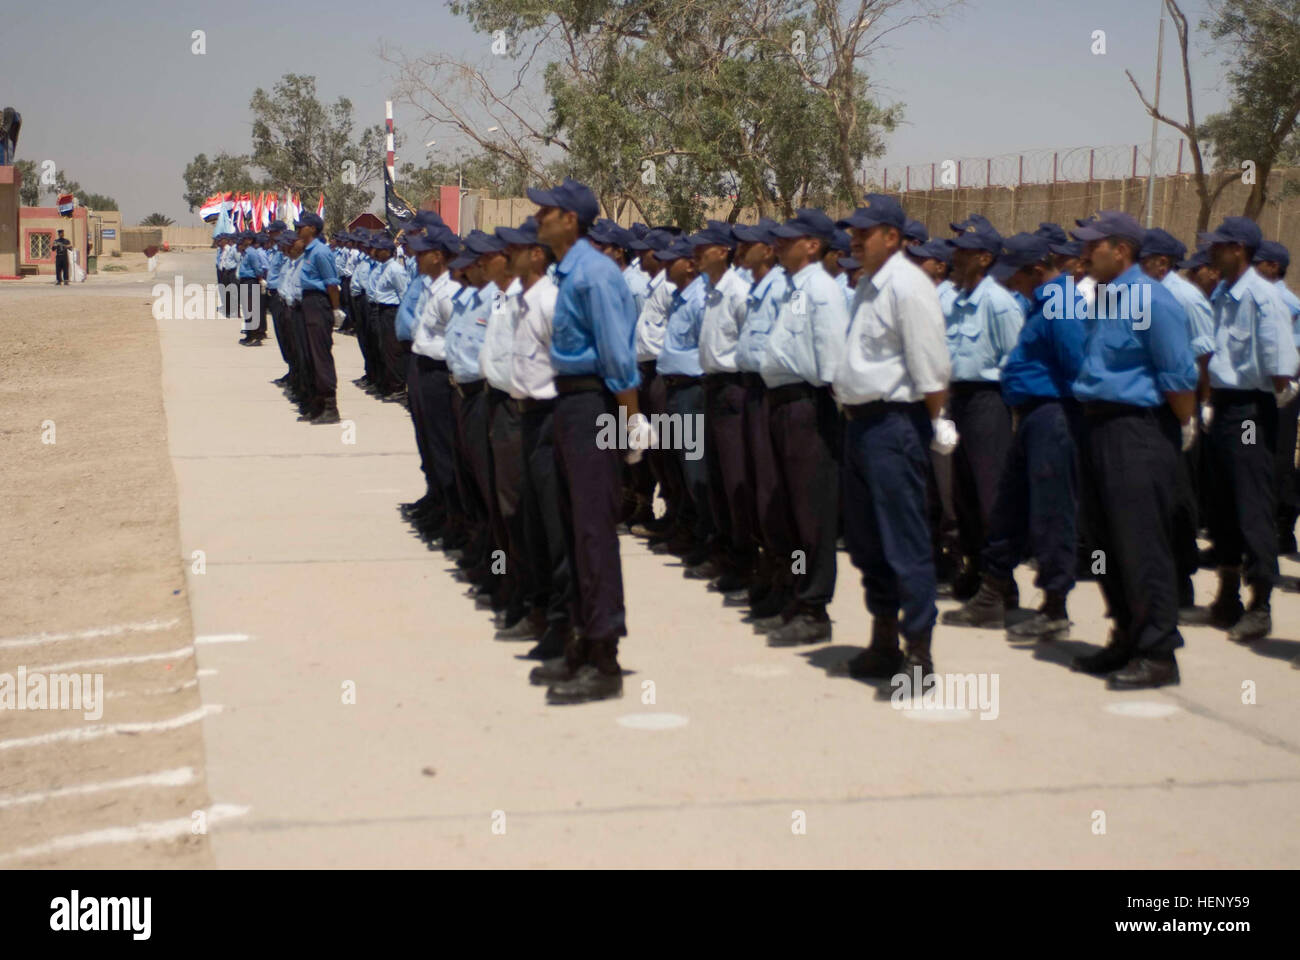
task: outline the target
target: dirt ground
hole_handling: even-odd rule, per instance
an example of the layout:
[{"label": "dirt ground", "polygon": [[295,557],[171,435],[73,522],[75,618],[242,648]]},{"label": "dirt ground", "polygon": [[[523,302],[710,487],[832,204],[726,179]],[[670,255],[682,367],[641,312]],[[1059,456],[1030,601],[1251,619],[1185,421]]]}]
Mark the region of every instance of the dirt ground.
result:
[{"label": "dirt ground", "polygon": [[[12,743],[69,728],[165,720],[200,709],[189,606],[179,545],[176,486],[168,451],[161,391],[158,335],[143,287],[139,296],[96,296],[92,283],[64,289],[32,280],[0,291],[0,498],[0,675],[93,659],[182,651],[176,656],[139,662],[69,668],[69,672],[102,673],[105,697],[101,719],[85,719],[82,710],[0,710],[0,867],[204,867],[212,865],[206,838],[108,844],[38,855],[5,856],[59,837],[128,824],[186,818],[208,804],[200,723],[163,731],[115,733],[81,742]],[[117,788],[79,795],[32,799],[33,794],[181,769],[193,770],[183,785]],[[75,636],[96,629],[100,636]]]}]

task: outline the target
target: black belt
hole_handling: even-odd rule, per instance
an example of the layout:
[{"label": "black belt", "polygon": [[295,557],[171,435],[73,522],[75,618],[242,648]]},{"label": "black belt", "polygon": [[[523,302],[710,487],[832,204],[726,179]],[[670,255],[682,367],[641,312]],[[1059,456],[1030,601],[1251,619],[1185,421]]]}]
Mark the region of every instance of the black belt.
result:
[{"label": "black belt", "polygon": [[1135,416],[1152,417],[1154,412],[1153,408],[1128,404],[1105,401],[1090,401],[1083,404],[1084,413],[1090,419],[1105,419],[1122,416]]},{"label": "black belt", "polygon": [[638,368],[644,385],[656,375],[657,360],[638,361]]},{"label": "black belt", "polygon": [[718,372],[714,373],[707,373],[704,378],[706,383],[710,385],[726,384],[741,385],[743,382],[741,373],[737,372]]},{"label": "black belt", "polygon": [[843,408],[845,415],[852,420],[862,420],[883,415],[889,412],[912,413],[917,407],[925,405],[920,401],[911,403],[899,402],[874,401],[861,404],[848,405]]},{"label": "black belt", "polygon": [[1061,404],[1062,399],[1058,397],[1031,397],[1023,403],[1013,406],[1012,410],[1019,418],[1023,419],[1040,407],[1049,404]]},{"label": "black belt", "polygon": [[538,398],[516,398],[514,402],[517,410],[521,414],[527,414],[552,410],[555,402],[554,398],[536,399]]},{"label": "black belt", "polygon": [[742,384],[747,388],[764,388],[766,386],[761,374],[749,372],[742,372],[740,375]]},{"label": "black belt", "polygon": [[601,391],[606,389],[604,380],[597,376],[578,375],[576,376],[556,376],[555,381],[557,392],[561,394],[566,394],[584,392]]},{"label": "black belt", "polygon": [[327,294],[323,291],[319,291],[311,289],[304,289],[302,293],[304,299],[309,296],[314,296],[328,299]]},{"label": "black belt", "polygon": [[424,371],[444,371],[449,370],[445,361],[425,356],[421,354],[415,353],[414,355],[417,361],[417,369]]},{"label": "black belt", "polygon": [[825,389],[816,387],[806,382],[799,382],[768,389],[768,397],[770,405],[775,406],[798,400],[809,399],[814,399],[818,392]]},{"label": "black belt", "polygon": [[670,388],[695,385],[701,378],[687,375],[674,374],[663,374],[663,379],[666,385]]},{"label": "black belt", "polygon": [[464,384],[456,383],[452,384],[459,395],[463,398],[469,397],[475,395],[483,389],[485,385],[485,381],[481,379]]},{"label": "black belt", "polygon": [[957,381],[951,383],[949,388],[951,393],[958,396],[989,390],[1001,390],[1001,381]]},{"label": "black belt", "polygon": [[1211,401],[1215,403],[1254,403],[1263,402],[1266,398],[1271,403],[1275,403],[1274,396],[1271,392],[1222,388],[1212,388],[1211,393]]}]

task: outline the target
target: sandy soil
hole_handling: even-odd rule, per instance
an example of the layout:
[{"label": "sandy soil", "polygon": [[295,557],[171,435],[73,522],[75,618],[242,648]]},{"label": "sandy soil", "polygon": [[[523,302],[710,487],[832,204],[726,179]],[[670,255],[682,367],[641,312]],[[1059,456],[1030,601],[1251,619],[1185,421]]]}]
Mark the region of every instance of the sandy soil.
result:
[{"label": "sandy soil", "polygon": [[[5,855],[58,837],[122,825],[182,818],[207,805],[203,745],[198,723],[165,732],[117,734],[83,742],[4,746],[7,742],[72,728],[167,719],[199,709],[189,607],[179,548],[175,480],[168,455],[160,386],[160,354],[155,324],[142,296],[108,298],[92,294],[93,283],[68,289],[27,281],[0,289],[0,337],[7,346],[0,358],[0,487],[4,502],[0,525],[0,675],[85,660],[184,650],[176,657],[134,663],[76,668],[76,672],[102,673],[106,698],[100,720],[85,719],[82,710],[0,710],[0,866],[209,866],[212,860],[204,838],[97,846],[80,851],[5,860]],[[114,789],[83,795],[14,803],[13,798],[189,767],[194,781],[184,786]],[[164,629],[134,630],[30,644],[20,642],[41,634],[66,634],[152,622],[168,625]]]}]

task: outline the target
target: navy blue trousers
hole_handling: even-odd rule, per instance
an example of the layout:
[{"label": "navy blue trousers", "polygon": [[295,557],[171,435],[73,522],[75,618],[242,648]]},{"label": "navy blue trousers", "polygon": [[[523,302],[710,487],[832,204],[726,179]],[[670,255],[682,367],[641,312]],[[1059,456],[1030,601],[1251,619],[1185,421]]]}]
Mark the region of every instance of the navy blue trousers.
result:
[{"label": "navy blue trousers", "polygon": [[932,628],[937,618],[936,597],[937,585],[927,503],[929,452],[932,431],[924,403],[910,404],[881,404],[866,417],[850,418],[846,424],[842,471],[845,540],[853,563],[862,573],[867,609],[875,617],[887,620],[899,619],[903,637],[916,638]]}]

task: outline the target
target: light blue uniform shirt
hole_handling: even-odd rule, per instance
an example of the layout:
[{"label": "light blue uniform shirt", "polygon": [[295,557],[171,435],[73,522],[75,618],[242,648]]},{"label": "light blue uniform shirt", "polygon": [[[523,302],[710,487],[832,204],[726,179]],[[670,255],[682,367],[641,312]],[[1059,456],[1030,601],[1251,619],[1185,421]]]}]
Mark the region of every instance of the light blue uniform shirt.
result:
[{"label": "light blue uniform shirt", "polygon": [[256,246],[249,246],[244,252],[240,259],[237,274],[240,279],[255,279],[265,276],[267,269],[267,264],[264,252]]},{"label": "light blue uniform shirt", "polygon": [[1074,388],[1075,397],[1082,402],[1105,401],[1143,407],[1157,407],[1164,403],[1164,393],[1194,390],[1198,373],[1191,347],[1186,312],[1167,288],[1154,282],[1136,264],[1108,285],[1134,287],[1144,284],[1150,288],[1146,319],[1137,322],[1130,314],[1132,310],[1116,310],[1117,316],[1111,316],[1105,285],[1098,285],[1093,318],[1085,321],[1084,358]]},{"label": "light blue uniform shirt", "polygon": [[448,325],[446,337],[446,360],[452,376],[458,384],[466,384],[483,379],[479,359],[479,355],[484,342],[489,316],[498,288],[494,283],[488,283],[482,289],[464,288],[464,295],[454,298],[453,316]]},{"label": "light blue uniform shirt", "polygon": [[601,376],[610,392],[617,393],[639,386],[635,344],[637,313],[628,287],[615,263],[597,250],[584,238],[579,238],[558,264],[554,276],[558,291],[553,323],[551,356],[557,376]]},{"label": "light blue uniform shirt", "polygon": [[303,264],[301,270],[301,288],[304,293],[310,291],[323,292],[330,286],[339,287],[339,280],[328,247],[317,238],[313,238],[303,252]]},{"label": "light blue uniform shirt", "polygon": [[681,375],[699,377],[703,375],[699,354],[699,341],[706,288],[706,278],[701,273],[684,288],[674,291],[669,309],[663,345],[657,360],[656,370],[663,375]]},{"label": "light blue uniform shirt", "polygon": [[761,280],[751,286],[748,296],[746,317],[736,348],[736,358],[738,370],[750,373],[760,373],[767,340],[775,323],[781,302],[786,294],[789,285],[786,273],[780,265],[774,265]]},{"label": "light blue uniform shirt", "polygon": [[299,303],[302,298],[300,281],[303,258],[300,254],[296,259],[290,260],[286,257],[286,265],[281,279],[280,294],[285,301],[291,304]]},{"label": "light blue uniform shirt", "polygon": [[1024,321],[1024,314],[1012,294],[989,276],[985,276],[969,294],[959,290],[946,317],[948,346],[952,360],[952,382],[998,382],[1000,370],[1016,344]]},{"label": "light blue uniform shirt", "polygon": [[849,321],[848,309],[840,287],[819,262],[814,261],[794,274],[780,303],[777,319],[768,338],[761,368],[763,379],[769,388],[802,382],[824,387],[833,381],[837,368],[844,355]]},{"label": "light blue uniform shirt", "polygon": [[370,282],[372,302],[382,305],[399,305],[410,283],[410,278],[403,262],[390,258],[373,271]]},{"label": "light blue uniform shirt", "polygon": [[1282,278],[1273,283],[1284,303],[1292,311],[1293,325],[1293,338],[1300,348],[1300,299],[1287,286]]},{"label": "light blue uniform shirt", "polygon": [[1185,309],[1188,319],[1191,347],[1195,356],[1200,357],[1213,352],[1215,348],[1213,308],[1201,290],[1171,269],[1161,282],[1175,297]]},{"label": "light blue uniform shirt", "polygon": [[846,308],[851,309],[855,293],[854,288],[849,285],[849,276],[847,271],[838,274],[835,279],[844,294],[846,303]]},{"label": "light blue uniform shirt", "polygon": [[936,290],[945,318],[951,315],[952,308],[958,295],[958,291],[956,286],[951,280],[945,279],[936,286]]},{"label": "light blue uniform shirt", "polygon": [[409,341],[413,340],[415,326],[420,315],[420,308],[424,298],[427,294],[427,285],[421,282],[418,273],[416,279],[408,281],[404,290],[395,319],[395,328],[398,341]]},{"label": "light blue uniform shirt", "polygon": [[278,290],[282,273],[287,263],[287,256],[277,247],[266,255],[268,265],[266,274],[267,286],[269,290]]},{"label": "light blue uniform shirt", "polygon": [[1231,287],[1222,281],[1212,296],[1215,319],[1215,353],[1209,363],[1209,376],[1212,388],[1274,392],[1271,377],[1294,377],[1300,364],[1289,310],[1273,285],[1249,267]]},{"label": "light blue uniform shirt", "polygon": [[639,261],[623,269],[622,274],[632,296],[635,309],[638,317],[643,309],[649,295],[650,277],[646,272],[639,267]]},{"label": "light blue uniform shirt", "polygon": [[369,257],[362,257],[358,261],[354,269],[351,285],[351,294],[356,295],[368,296],[366,285],[367,277],[373,264]]},{"label": "light blue uniform shirt", "polygon": [[336,261],[338,267],[338,271],[341,277],[351,277],[356,264],[356,253],[358,252],[351,248],[340,248]]}]

